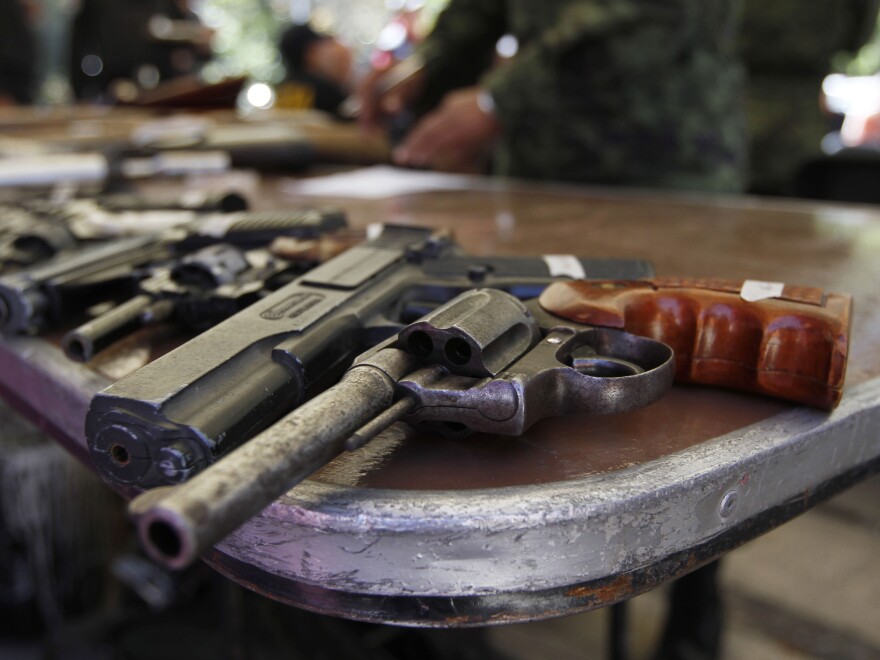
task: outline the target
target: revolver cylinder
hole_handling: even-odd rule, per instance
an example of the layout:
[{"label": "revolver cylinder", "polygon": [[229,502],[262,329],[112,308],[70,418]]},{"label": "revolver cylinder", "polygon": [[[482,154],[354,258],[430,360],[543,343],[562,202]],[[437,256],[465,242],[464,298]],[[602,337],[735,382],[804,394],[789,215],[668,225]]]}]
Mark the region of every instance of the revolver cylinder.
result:
[{"label": "revolver cylinder", "polygon": [[527,308],[515,298],[496,289],[478,289],[462,294],[401,331],[397,346],[424,362],[445,366],[452,373],[474,377],[493,376],[524,353],[540,339],[540,329]]}]

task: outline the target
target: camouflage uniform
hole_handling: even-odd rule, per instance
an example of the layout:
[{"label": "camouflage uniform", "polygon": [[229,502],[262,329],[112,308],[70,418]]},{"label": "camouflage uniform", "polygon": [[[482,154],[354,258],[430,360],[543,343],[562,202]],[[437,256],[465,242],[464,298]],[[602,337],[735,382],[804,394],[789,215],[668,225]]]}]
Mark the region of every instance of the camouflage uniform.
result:
[{"label": "camouflage uniform", "polygon": [[760,193],[791,194],[796,174],[802,165],[821,155],[820,141],[832,127],[828,116],[820,109],[820,91],[823,78],[830,72],[832,56],[842,51],[854,51],[866,42],[876,24],[878,0],[745,0],[740,42],[742,59],[748,71],[747,117],[750,146],[750,189]]},{"label": "camouflage uniform", "polygon": [[0,97],[7,96],[21,104],[33,103],[37,70],[35,65],[36,53],[36,43],[35,36],[28,21],[23,4],[18,0],[0,0]]},{"label": "camouflage uniform", "polygon": [[[597,183],[735,191],[742,186],[745,155],[739,68],[733,54],[738,0],[452,0],[421,48],[429,67],[428,89],[434,102],[449,88],[478,82],[492,93],[503,132],[493,163],[499,175]],[[508,32],[517,38],[521,47],[513,61],[489,71],[496,40]]]}]

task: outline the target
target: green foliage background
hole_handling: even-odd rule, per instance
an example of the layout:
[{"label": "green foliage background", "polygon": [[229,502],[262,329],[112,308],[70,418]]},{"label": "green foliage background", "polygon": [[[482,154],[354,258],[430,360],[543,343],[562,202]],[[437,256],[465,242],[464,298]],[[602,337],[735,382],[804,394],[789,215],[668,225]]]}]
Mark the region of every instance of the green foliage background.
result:
[{"label": "green foliage background", "polygon": [[278,39],[283,30],[294,21],[301,22],[308,20],[318,29],[335,34],[354,49],[359,65],[364,66],[376,37],[399,8],[406,5],[423,4],[422,13],[430,19],[445,5],[447,0],[427,0],[423,3],[388,0],[200,0],[192,5],[203,21],[216,30],[215,44],[216,58],[204,71],[209,79],[218,79],[224,76],[246,74],[258,80],[274,82],[283,77],[283,69],[277,50]]}]

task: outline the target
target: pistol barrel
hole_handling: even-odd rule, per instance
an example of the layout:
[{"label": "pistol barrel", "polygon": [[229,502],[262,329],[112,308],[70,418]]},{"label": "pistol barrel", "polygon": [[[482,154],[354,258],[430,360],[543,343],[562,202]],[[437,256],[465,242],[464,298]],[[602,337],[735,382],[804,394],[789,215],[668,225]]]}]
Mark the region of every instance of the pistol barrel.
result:
[{"label": "pistol barrel", "polygon": [[145,294],[137,296],[67,333],[62,339],[62,348],[69,359],[80,362],[89,362],[95,354],[144,325],[145,317],[150,313],[152,321],[157,321],[157,317],[168,314],[171,310],[156,303],[152,296]]}]

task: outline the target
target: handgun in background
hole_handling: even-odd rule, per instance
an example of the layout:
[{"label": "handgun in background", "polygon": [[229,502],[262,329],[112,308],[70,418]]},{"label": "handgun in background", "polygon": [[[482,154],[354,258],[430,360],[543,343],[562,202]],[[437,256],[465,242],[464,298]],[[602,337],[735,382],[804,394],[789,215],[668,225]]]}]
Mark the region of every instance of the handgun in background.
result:
[{"label": "handgun in background", "polygon": [[239,212],[248,208],[247,199],[233,192],[213,195],[196,192],[165,200],[155,200],[131,194],[114,194],[57,201],[40,197],[24,196],[19,199],[0,202],[0,271],[35,265],[64,251],[83,247],[80,243],[120,236],[150,233],[150,225],[162,224],[162,228],[193,222],[198,214]]},{"label": "handgun in background", "polygon": [[137,294],[64,335],[61,343],[66,355],[74,361],[88,362],[99,352],[144,326],[166,322],[197,332],[202,332],[231,316],[302,274],[353,246],[362,236],[350,230],[336,230],[316,236],[302,237],[283,235],[274,238],[268,247],[247,250],[228,243],[210,245],[176,259],[151,266],[148,275],[139,282]]},{"label": "handgun in background", "polygon": [[64,335],[61,345],[69,359],[87,363],[100,351],[144,326],[161,322],[169,322],[200,332],[235,314],[278,287],[274,284],[293,273],[301,273],[316,265],[308,260],[288,261],[275,256],[266,248],[247,250],[225,242],[202,248],[184,256],[149,268],[150,274],[139,282],[137,294]]},{"label": "handgun in background", "polygon": [[579,259],[568,256],[537,258],[487,258],[464,255],[448,236],[424,228],[387,226],[380,236],[353,247],[98,394],[92,401],[86,424],[88,442],[96,467],[106,480],[121,488],[145,488],[182,481],[209,465],[312,396],[334,384],[357,355],[394,335],[403,326],[474,286],[500,289],[522,299],[535,297],[552,281],[566,277],[643,277],[652,271],[646,261],[627,259]]},{"label": "handgun in background", "polygon": [[201,216],[191,223],[154,234],[131,237],[109,242],[78,251],[70,255],[62,254],[32,268],[27,268],[0,277],[0,330],[7,334],[36,333],[63,322],[68,322],[90,307],[100,302],[123,300],[136,295],[139,281],[148,276],[150,265],[169,260],[214,243],[229,242],[244,248],[254,248],[266,245],[279,235],[310,237],[346,226],[345,216],[341,212],[306,209],[293,211],[247,212]]}]

